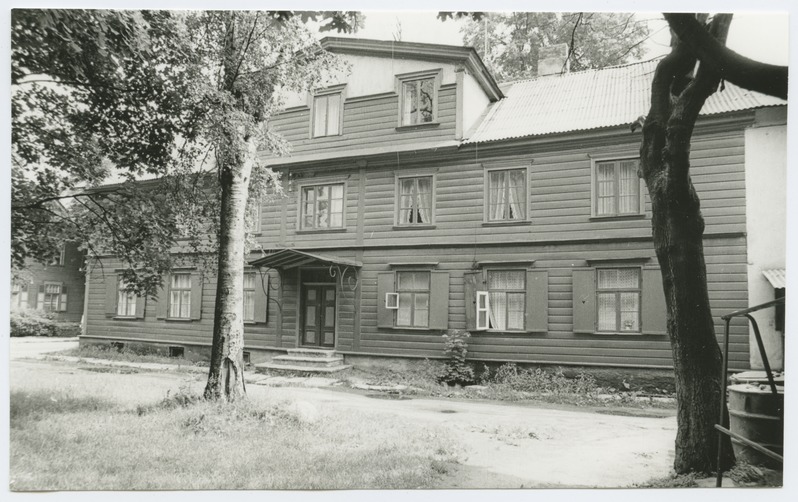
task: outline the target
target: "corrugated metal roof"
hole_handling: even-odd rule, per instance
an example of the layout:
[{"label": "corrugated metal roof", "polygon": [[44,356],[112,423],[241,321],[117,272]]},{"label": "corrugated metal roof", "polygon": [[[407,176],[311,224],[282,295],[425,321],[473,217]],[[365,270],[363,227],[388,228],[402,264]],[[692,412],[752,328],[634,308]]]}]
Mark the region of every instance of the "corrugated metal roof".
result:
[{"label": "corrugated metal roof", "polygon": [[[506,97],[495,104],[470,137],[464,143],[476,143],[630,124],[640,116],[648,113],[650,105],[650,86],[659,58],[649,61],[601,69],[547,76],[515,82],[508,88],[503,87]],[[770,106],[785,105],[786,101],[737,87],[727,82],[723,91],[718,91],[707,100],[701,113],[707,115]]]},{"label": "corrugated metal roof", "polygon": [[763,270],[762,272],[765,277],[771,284],[775,288],[786,288],[786,269],[771,269],[767,270]]}]

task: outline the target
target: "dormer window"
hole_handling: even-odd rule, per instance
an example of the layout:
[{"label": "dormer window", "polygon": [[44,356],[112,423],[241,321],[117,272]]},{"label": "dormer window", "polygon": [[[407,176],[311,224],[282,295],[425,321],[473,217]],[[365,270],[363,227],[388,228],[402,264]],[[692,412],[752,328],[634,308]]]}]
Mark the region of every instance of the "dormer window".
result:
[{"label": "dormer window", "polygon": [[399,126],[406,126],[418,125],[428,123],[435,123],[437,119],[437,109],[438,105],[437,92],[439,86],[440,70],[435,70],[397,76],[400,100],[400,113]]},{"label": "dormer window", "polygon": [[343,108],[343,92],[344,86],[340,85],[315,92],[312,101],[312,122],[311,127],[312,137],[319,137],[340,135],[342,130]]}]

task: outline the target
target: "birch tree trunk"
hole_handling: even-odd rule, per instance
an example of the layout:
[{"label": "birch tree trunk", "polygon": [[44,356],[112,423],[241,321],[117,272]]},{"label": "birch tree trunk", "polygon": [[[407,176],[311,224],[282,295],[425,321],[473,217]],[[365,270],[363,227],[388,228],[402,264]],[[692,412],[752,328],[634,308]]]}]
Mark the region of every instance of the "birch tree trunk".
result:
[{"label": "birch tree trunk", "polygon": [[236,38],[236,13],[227,12],[226,17],[227,26],[222,53],[224,75],[221,83],[224,93],[234,99],[224,110],[222,138],[216,146],[217,165],[221,195],[216,294],[214,316],[213,336],[209,375],[204,394],[205,399],[234,401],[245,396],[243,351],[244,343],[243,268],[245,256],[245,216],[249,185],[257,148],[256,140],[247,128],[247,122],[242,120],[243,97],[236,83],[242,55],[242,42]]},{"label": "birch tree trunk", "polygon": [[[701,64],[694,78],[692,74],[697,59],[685,45],[676,42],[671,52],[658,65],[652,85],[652,100],[650,112],[645,118],[641,151],[641,169],[652,203],[652,225],[654,246],[661,269],[667,309],[667,329],[672,349],[677,396],[677,431],[674,468],[677,473],[714,471],[717,458],[717,433],[714,428],[721,403],[721,379],[722,355],[716,338],[708,294],[703,244],[704,221],[700,209],[700,201],[691,181],[689,156],[692,133],[698,115],[706,99],[716,90],[720,79],[718,74],[706,65]],[[731,15],[716,15],[708,29],[713,36],[725,43]],[[729,439],[724,436],[726,454],[723,459],[721,469],[730,467],[734,459]]]}]

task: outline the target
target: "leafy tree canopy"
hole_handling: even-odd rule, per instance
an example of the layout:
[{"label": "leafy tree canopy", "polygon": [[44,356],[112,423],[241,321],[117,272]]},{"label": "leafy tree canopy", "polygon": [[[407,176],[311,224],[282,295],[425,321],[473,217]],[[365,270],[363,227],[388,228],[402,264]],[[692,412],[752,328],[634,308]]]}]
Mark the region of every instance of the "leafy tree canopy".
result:
[{"label": "leafy tree canopy", "polygon": [[[507,81],[536,77],[539,48],[564,43],[569,45],[570,71],[576,71],[626,63],[640,58],[646,53],[642,43],[649,35],[647,22],[636,19],[635,14],[617,13],[576,13],[522,12],[492,13],[468,14],[468,22],[462,29],[464,44],[475,48],[499,81]],[[457,12],[456,17],[464,14]]]}]

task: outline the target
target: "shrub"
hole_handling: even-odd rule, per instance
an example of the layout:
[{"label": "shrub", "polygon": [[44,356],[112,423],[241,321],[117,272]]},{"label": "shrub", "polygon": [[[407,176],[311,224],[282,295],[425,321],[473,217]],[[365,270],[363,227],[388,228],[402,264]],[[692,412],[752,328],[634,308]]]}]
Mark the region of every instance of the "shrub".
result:
[{"label": "shrub", "polygon": [[466,362],[467,352],[467,340],[470,336],[470,332],[459,330],[450,330],[443,335],[444,343],[444,355],[446,358],[445,365],[439,380],[450,385],[457,384],[462,385],[466,385],[474,383],[475,379],[474,371],[470,364]]},{"label": "shrub", "polygon": [[32,309],[24,309],[10,311],[10,335],[13,337],[36,336],[57,336],[58,332],[57,324],[54,320],[52,314]]}]

